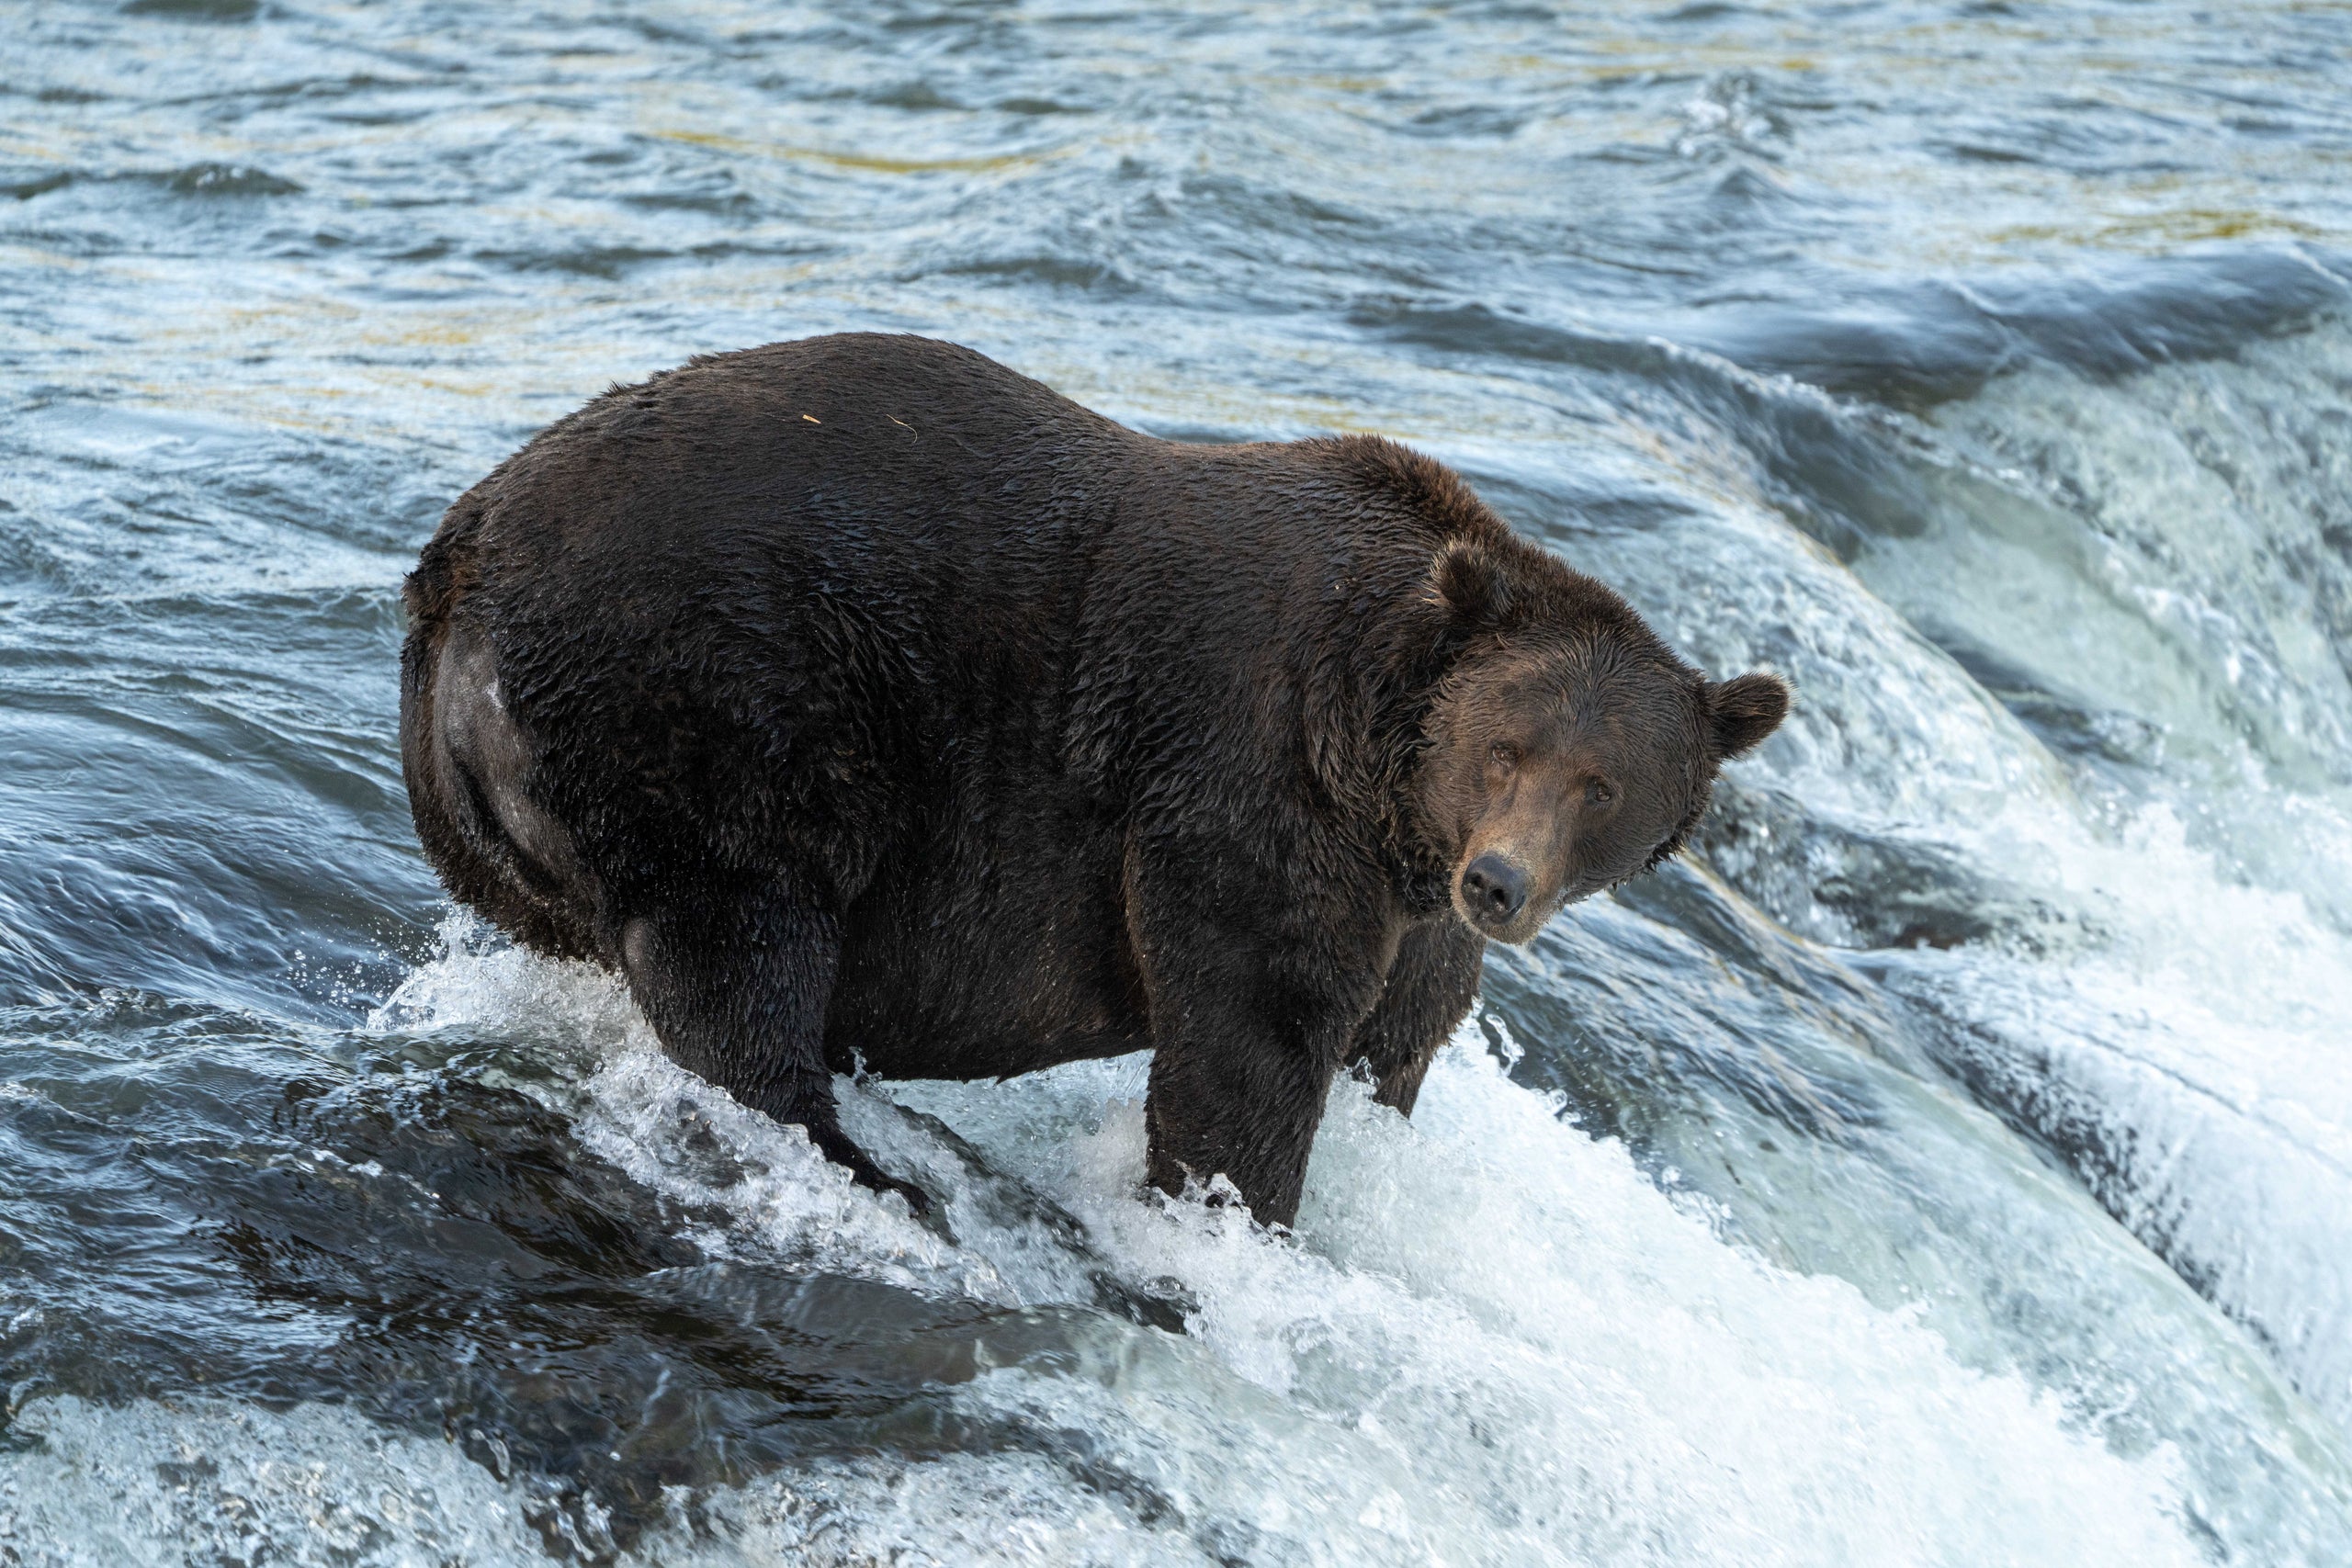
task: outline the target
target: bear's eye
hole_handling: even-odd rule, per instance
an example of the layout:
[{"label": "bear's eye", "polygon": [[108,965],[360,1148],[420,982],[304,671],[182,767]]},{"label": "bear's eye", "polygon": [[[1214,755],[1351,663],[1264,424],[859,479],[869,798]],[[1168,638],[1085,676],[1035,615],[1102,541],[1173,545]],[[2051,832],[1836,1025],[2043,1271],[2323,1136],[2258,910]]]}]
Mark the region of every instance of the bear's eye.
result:
[{"label": "bear's eye", "polygon": [[1596,807],[1605,807],[1613,804],[1617,798],[1617,789],[1608,780],[1595,779],[1589,782],[1587,788],[1588,802]]},{"label": "bear's eye", "polygon": [[1517,750],[1507,743],[1498,742],[1490,747],[1490,759],[1494,765],[1502,768],[1510,768],[1518,761]]}]

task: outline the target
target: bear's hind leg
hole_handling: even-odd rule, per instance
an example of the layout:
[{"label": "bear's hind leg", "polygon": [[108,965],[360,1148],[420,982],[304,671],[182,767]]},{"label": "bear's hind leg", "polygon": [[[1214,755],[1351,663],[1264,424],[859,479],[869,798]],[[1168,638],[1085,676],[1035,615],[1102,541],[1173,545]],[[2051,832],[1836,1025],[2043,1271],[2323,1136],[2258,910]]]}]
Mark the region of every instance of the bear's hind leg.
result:
[{"label": "bear's hind leg", "polygon": [[785,879],[713,876],[687,881],[685,890],[624,921],[621,933],[622,966],[635,997],[671,1058],[779,1123],[802,1125],[815,1147],[872,1190],[899,1192],[918,1213],[928,1211],[929,1198],[920,1188],[888,1176],[839,1128],[831,1074],[823,1058],[823,1028],[839,955],[839,919]]}]

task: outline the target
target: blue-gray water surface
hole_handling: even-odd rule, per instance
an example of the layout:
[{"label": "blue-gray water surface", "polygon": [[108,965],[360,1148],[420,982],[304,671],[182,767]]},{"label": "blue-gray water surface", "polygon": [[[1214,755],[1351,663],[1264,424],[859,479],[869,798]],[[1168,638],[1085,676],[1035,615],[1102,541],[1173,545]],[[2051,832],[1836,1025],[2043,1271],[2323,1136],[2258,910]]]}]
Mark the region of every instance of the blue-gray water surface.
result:
[{"label": "blue-gray water surface", "polygon": [[[2352,10],[2321,4],[1388,5],[886,0],[865,6],[57,1],[0,11],[0,1565],[526,1562],[2343,1564],[2352,1548]],[[928,1226],[664,1061],[611,981],[526,957],[449,909],[413,842],[394,744],[400,578],[447,503],[533,431],[602,389],[706,352],[854,327],[962,341],[1144,430],[1199,441],[1380,430],[1450,460],[1527,534],[1616,585],[1695,660],[1786,674],[1797,714],[1726,785],[1694,852],[1504,953],[1410,1123],[1338,1086],[1294,1235],[1140,1193],[1142,1063],[1088,1064],[1001,1085],[842,1083],[852,1132],[944,1200]]]}]

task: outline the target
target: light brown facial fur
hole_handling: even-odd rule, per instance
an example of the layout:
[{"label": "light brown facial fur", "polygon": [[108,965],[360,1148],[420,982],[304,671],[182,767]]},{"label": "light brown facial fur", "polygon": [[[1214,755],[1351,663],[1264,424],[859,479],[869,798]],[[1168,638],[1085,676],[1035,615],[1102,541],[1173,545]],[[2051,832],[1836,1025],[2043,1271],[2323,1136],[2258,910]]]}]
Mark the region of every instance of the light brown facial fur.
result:
[{"label": "light brown facial fur", "polygon": [[1524,943],[1564,905],[1624,881],[1675,852],[1706,804],[1718,762],[1764,739],[1786,710],[1787,690],[1770,675],[1713,684],[1657,644],[1631,646],[1604,633],[1572,642],[1497,647],[1465,660],[1448,680],[1430,716],[1424,780],[1426,807],[1453,855],[1449,886],[1456,915],[1491,940]]}]

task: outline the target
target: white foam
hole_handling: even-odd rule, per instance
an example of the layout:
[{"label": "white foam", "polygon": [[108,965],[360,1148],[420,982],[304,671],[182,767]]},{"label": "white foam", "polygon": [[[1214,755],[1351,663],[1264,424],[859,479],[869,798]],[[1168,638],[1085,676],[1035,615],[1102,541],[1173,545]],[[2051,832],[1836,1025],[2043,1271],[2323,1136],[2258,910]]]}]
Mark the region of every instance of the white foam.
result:
[{"label": "white foam", "polygon": [[[2225,1311],[2251,1325],[2300,1388],[2346,1433],[2352,1427],[2352,714],[2329,595],[2344,459],[2343,322],[2327,322],[2223,360],[2172,365],[2104,383],[2042,367],[2003,378],[1912,431],[1939,459],[1924,465],[1914,531],[1874,537],[1848,573],[1752,525],[1761,491],[1702,531],[1737,538],[1747,636],[1785,655],[1804,695],[1790,738],[1770,742],[1747,778],[1769,777],[1819,822],[1928,845],[2065,924],[2014,943],[1893,959],[1894,985],[1956,1024],[1939,1049],[1992,1104],[2062,1144],[2098,1143],[2091,1176],[2105,1204]],[[2050,752],[1933,649],[1883,636],[1867,648],[1838,643],[1895,615],[1943,640],[1995,655],[2017,682],[2078,708],[2113,750],[2059,771]],[[1824,844],[1773,887],[1741,880],[1806,935],[1844,945],[1871,946],[1810,894],[1852,874]]]},{"label": "white foam", "polygon": [[[1276,1477],[1335,1427],[1350,1440],[1330,1469],[1383,1480],[1392,1491],[1348,1506],[1396,1523],[1395,1539],[1348,1529],[1353,1551],[1415,1561],[1474,1546],[1510,1561],[1784,1562],[2187,1561],[2190,1554],[2165,1516],[2169,1461],[2127,1463],[2066,1432],[2057,1409],[2017,1382],[1966,1372],[1908,1315],[1880,1314],[1843,1281],[1794,1278],[1727,1247],[1645,1180],[1618,1145],[1595,1142],[1559,1122],[1548,1102],[1509,1081],[1472,1035],[1440,1057],[1413,1124],[1376,1107],[1362,1084],[1340,1085],[1317,1153],[1296,1240],[1272,1240],[1230,1213],[1137,1200],[1142,1127],[1132,1108],[1074,1141],[1069,1161],[1038,1176],[1128,1279],[1175,1277],[1199,1294],[1189,1332],[1227,1371],[1278,1396],[1312,1436],[1283,1432],[1262,1460]],[[934,1111],[961,1099],[969,1136],[1006,1113],[977,1096],[1025,1088],[931,1090]],[[1195,1459],[1204,1480],[1226,1469],[1225,1445],[1204,1442]]]},{"label": "white foam", "polygon": [[[269,1564],[293,1568],[543,1568],[553,1560],[529,1520],[525,1489],[499,1482],[449,1443],[383,1430],[344,1406],[302,1404],[282,1413],[212,1400],[141,1401],[112,1408],[69,1396],[34,1401],[16,1416],[15,1428],[40,1445],[0,1469],[0,1562],[19,1568]],[[618,1559],[631,1564],[906,1565],[1205,1565],[1209,1561],[1183,1540],[1139,1531],[1117,1504],[1087,1493],[1050,1462],[1030,1456],[955,1455],[923,1464],[823,1462],[701,1499],[692,1520],[680,1512]]]},{"label": "white foam", "polygon": [[302,1404],[282,1413],[209,1400],[141,1401],[116,1409],[68,1396],[36,1401],[15,1414],[13,1430],[40,1443],[0,1468],[0,1561],[15,1568],[79,1568],[83,1565],[267,1563],[295,1568],[399,1568],[546,1562],[538,1539],[523,1518],[519,1497],[449,1444],[383,1430],[338,1407]]},{"label": "white foam", "polygon": [[[702,1243],[1004,1303],[1086,1299],[1085,1270],[1105,1268],[1134,1290],[1190,1299],[1186,1336],[1123,1328],[1125,1351],[1057,1373],[1004,1367],[949,1396],[980,1420],[1073,1436],[1092,1460],[1162,1500],[1150,1523],[1062,1466],[999,1455],[932,1465],[895,1460],[775,1476],[726,1496],[745,1558],[783,1551],[786,1526],[819,1517],[839,1541],[997,1542],[936,1561],[1012,1561],[1021,1529],[1045,1529],[1039,1561],[1181,1561],[1200,1551],[1268,1562],[2188,1562],[2197,1557],[2177,1523],[2183,1481],[2170,1451],[2119,1458],[2019,1381],[1967,1371],[1912,1314],[1881,1312],[1842,1280],[1790,1275],[1727,1244],[1641,1175],[1620,1145],[1589,1139],[1507,1076],[1474,1033],[1442,1054],[1409,1124],[1351,1081],[1336,1087],[1295,1235],[1268,1235],[1236,1212],[1142,1193],[1141,1059],[1077,1065],[998,1085],[842,1085],[845,1121],[886,1165],[910,1172],[943,1198],[953,1244],[822,1164],[799,1134],[747,1112],[661,1059],[641,1023],[616,1020],[613,988],[594,973],[458,951],[424,970],[399,1000],[410,1026],[454,1021],[547,1031],[569,1016],[594,1059],[578,1111],[582,1142],[645,1181],[728,1216]],[[1080,1223],[1082,1244],[990,1197],[1016,1181]],[[743,1170],[730,1180],[685,1145],[706,1131]],[[886,1095],[951,1125],[983,1162],[888,1104]],[[1147,1541],[1159,1556],[1088,1555],[1104,1541]]]}]

